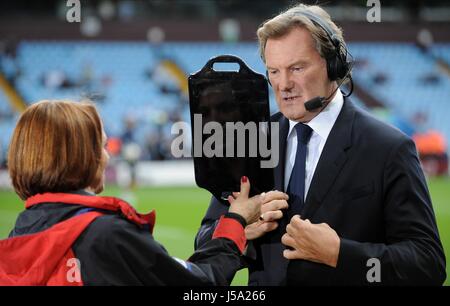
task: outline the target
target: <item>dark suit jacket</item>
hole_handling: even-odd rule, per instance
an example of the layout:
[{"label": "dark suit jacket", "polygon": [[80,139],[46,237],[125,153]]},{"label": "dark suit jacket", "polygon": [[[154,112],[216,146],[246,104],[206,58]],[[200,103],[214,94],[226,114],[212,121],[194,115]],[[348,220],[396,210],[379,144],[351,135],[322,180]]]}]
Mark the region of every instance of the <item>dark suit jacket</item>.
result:
[{"label": "dark suit jacket", "polygon": [[[316,168],[301,215],[303,219],[309,219],[313,223],[327,223],[335,230],[341,239],[337,268],[302,260],[285,260],[281,254],[285,248],[280,242],[288,221],[286,217],[281,220],[278,229],[249,244],[249,285],[368,285],[372,284],[391,285],[441,285],[446,278],[445,259],[426,182],[417,155],[415,146],[412,140],[396,129],[377,120],[345,99],[343,107],[330,133]],[[284,191],[284,175],[286,148],[286,138],[290,123],[281,113],[273,115],[272,120],[280,122],[280,162],[274,170],[275,189]],[[229,208],[213,198],[196,238],[196,246],[201,245],[210,238],[217,219]],[[378,258],[380,263],[381,283],[368,283],[367,275],[374,266],[367,261],[371,258]]]}]

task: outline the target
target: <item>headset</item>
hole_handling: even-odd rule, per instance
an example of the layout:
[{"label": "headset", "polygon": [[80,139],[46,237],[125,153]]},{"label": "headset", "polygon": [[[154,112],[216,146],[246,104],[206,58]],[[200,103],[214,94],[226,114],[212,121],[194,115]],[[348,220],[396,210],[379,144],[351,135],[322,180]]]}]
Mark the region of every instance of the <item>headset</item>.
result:
[{"label": "headset", "polygon": [[[326,106],[326,102],[330,99],[345,81],[346,79],[350,79],[351,88],[349,93],[344,95],[344,97],[350,96],[353,90],[353,82],[350,74],[353,67],[353,58],[344,44],[342,44],[340,40],[333,30],[317,15],[306,11],[296,12],[293,15],[301,15],[306,17],[319,27],[323,29],[334,48],[331,54],[326,55],[327,74],[330,81],[335,81],[339,79],[341,80],[336,89],[327,97],[318,96],[305,102],[305,108],[309,111]],[[271,86],[267,70],[266,72],[267,80]]]}]

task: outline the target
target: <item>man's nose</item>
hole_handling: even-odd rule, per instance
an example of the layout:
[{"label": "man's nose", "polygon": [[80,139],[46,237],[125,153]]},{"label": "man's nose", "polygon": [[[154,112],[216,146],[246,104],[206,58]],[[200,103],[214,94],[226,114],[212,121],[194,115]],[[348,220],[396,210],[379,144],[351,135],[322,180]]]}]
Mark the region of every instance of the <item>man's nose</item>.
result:
[{"label": "man's nose", "polygon": [[281,74],[280,72],[279,89],[282,91],[287,91],[292,89],[294,83],[290,74],[288,73],[290,72],[282,72]]}]

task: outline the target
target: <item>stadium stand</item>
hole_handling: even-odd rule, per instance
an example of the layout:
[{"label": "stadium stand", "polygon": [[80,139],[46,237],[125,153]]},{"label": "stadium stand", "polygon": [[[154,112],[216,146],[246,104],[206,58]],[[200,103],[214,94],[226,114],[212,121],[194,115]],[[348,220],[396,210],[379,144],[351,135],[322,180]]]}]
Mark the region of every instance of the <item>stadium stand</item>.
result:
[{"label": "stadium stand", "polygon": [[[159,141],[168,144],[171,122],[178,120],[189,121],[187,96],[167,70],[161,74],[161,61],[168,60],[179,68],[186,76],[201,69],[208,59],[219,54],[234,54],[240,57],[257,72],[264,73],[265,69],[259,57],[257,45],[252,43],[188,42],[169,42],[157,45],[141,42],[34,41],[23,41],[18,45],[16,61],[21,73],[15,82],[16,89],[26,102],[30,103],[43,99],[59,99],[63,98],[78,99],[88,97],[96,101],[104,121],[107,132],[111,137],[121,137],[125,132],[127,119],[136,121],[133,138],[145,148],[150,140],[160,137]],[[431,129],[441,131],[445,136],[448,144],[450,138],[450,111],[445,107],[450,95],[450,76],[437,64],[437,58],[450,63],[450,44],[437,44],[426,54],[413,43],[381,43],[351,42],[349,49],[356,61],[354,72],[354,82],[365,92],[384,104],[385,112],[374,112],[412,136],[416,130]],[[0,143],[4,152],[17,116],[13,115],[6,96],[0,92],[0,113],[9,115],[3,116],[0,124],[2,132]],[[363,106],[367,103],[359,96],[354,94],[352,99]],[[428,120],[418,123],[413,120],[419,115]],[[148,152],[141,157],[148,159],[156,159]],[[275,110],[274,96],[271,96],[271,110]],[[3,64],[3,72],[8,68]]]}]

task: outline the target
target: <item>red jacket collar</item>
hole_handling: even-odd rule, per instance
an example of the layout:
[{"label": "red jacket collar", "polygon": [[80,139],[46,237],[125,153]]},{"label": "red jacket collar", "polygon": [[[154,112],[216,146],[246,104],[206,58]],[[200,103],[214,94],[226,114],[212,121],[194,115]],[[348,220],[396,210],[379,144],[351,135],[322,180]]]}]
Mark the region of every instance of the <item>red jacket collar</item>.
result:
[{"label": "red jacket collar", "polygon": [[150,232],[153,232],[156,216],[156,214],[154,210],[147,214],[140,214],[129,204],[123,200],[113,197],[92,196],[63,193],[46,193],[42,194],[38,194],[27,199],[25,203],[26,209],[36,205],[48,203],[59,203],[79,205],[94,208],[118,212],[122,213],[124,217],[125,217],[132,222],[140,226],[148,225],[150,229]]}]

